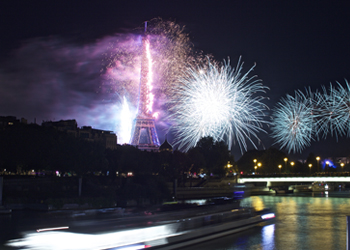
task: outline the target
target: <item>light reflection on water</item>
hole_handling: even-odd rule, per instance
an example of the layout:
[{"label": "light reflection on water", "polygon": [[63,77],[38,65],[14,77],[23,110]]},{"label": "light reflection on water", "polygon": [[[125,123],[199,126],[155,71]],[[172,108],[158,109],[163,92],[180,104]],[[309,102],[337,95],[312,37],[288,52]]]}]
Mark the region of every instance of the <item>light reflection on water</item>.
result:
[{"label": "light reflection on water", "polygon": [[274,249],[274,238],[275,224],[271,224],[271,225],[264,226],[261,231],[262,241],[263,241],[262,244],[264,250]]},{"label": "light reflection on water", "polygon": [[242,200],[242,206],[251,206],[258,210],[266,208],[271,208],[276,214],[276,218],[274,223],[268,225],[262,224],[252,229],[233,235],[208,242],[204,242],[199,245],[184,249],[185,250],[209,249],[218,250],[240,250],[247,249],[270,250],[276,249],[280,250],[291,249],[305,249],[309,250],[330,249],[346,249],[346,216],[350,216],[350,199],[347,197],[342,198],[330,197],[314,197],[278,196],[253,196]]}]

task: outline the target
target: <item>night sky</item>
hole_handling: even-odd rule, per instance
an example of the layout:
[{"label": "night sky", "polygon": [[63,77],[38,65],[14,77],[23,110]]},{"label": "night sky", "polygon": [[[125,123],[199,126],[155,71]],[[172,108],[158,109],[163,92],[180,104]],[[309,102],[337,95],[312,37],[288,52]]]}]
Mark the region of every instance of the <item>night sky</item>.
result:
[{"label": "night sky", "polygon": [[[142,25],[144,21],[159,17],[165,20],[171,20],[181,25],[185,25],[195,49],[211,55],[219,62],[230,57],[232,62],[236,62],[241,55],[246,69],[256,64],[254,72],[270,90],[266,93],[270,99],[267,103],[272,110],[275,103],[287,94],[293,94],[296,89],[302,90],[310,86],[314,91],[337,81],[344,85],[346,79],[350,80],[350,1],[246,1],[117,1],[113,0],[107,1],[67,1],[1,0],[0,8],[0,116],[9,115],[26,118],[30,124],[35,120],[40,124],[44,120],[76,119],[79,127],[89,125],[99,129],[114,130],[114,125],[109,120],[114,113],[113,98],[99,93],[101,63],[104,58],[103,54],[116,35],[131,32]],[[301,154],[290,154],[291,159],[305,158],[311,152],[322,157],[350,155],[350,140],[345,138],[330,138],[314,143]],[[265,135],[260,135],[263,144],[258,145],[259,149],[269,148],[273,142]],[[164,141],[164,133],[159,132],[160,141]],[[238,148],[235,153],[236,159],[241,155]]]}]

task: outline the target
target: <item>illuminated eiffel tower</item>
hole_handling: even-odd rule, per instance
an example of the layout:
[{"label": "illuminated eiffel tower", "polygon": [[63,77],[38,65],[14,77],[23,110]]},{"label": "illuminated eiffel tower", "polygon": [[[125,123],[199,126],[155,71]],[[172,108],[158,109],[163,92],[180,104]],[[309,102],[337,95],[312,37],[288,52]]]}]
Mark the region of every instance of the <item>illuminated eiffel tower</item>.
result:
[{"label": "illuminated eiffel tower", "polygon": [[151,80],[152,82],[151,64],[152,64],[149,51],[149,41],[146,34],[147,30],[147,21],[145,24],[145,34],[142,39],[142,47],[141,70],[141,76],[139,88],[139,96],[138,111],[136,119],[134,121],[131,140],[130,144],[136,146],[141,150],[152,151],[158,152],[160,144],[159,141],[155,125],[155,121],[152,116],[152,112],[153,96],[151,92]]}]

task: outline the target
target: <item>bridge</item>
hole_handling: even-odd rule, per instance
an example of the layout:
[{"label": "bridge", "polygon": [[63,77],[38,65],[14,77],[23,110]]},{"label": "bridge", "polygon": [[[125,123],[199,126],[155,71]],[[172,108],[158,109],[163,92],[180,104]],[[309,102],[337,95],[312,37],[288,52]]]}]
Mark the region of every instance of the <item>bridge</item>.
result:
[{"label": "bridge", "polygon": [[[240,183],[251,183],[264,182],[273,184],[274,183],[307,183],[318,182],[339,183],[350,182],[350,176],[318,176],[296,177],[278,177],[256,176],[252,177],[242,176],[244,177],[239,177],[237,182]],[[271,185],[266,185],[269,186]]]},{"label": "bridge", "polygon": [[[273,190],[277,193],[286,193],[293,192],[294,189],[301,191],[312,191],[333,190],[336,186],[341,189],[344,188],[350,184],[350,176],[242,176],[238,178],[237,182],[241,184],[248,183],[254,184],[259,187],[264,189]],[[311,183],[315,183],[317,185],[311,185]],[[322,183],[327,184],[329,185],[323,185]]]}]

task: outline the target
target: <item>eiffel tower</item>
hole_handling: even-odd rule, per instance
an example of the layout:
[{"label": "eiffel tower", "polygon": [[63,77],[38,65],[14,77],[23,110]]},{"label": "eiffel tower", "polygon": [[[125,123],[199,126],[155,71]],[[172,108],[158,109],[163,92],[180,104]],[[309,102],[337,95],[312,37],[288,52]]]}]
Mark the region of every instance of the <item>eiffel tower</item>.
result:
[{"label": "eiffel tower", "polygon": [[139,88],[139,96],[138,111],[136,119],[134,121],[131,140],[130,144],[137,147],[141,150],[158,152],[160,144],[159,141],[155,125],[155,121],[152,116],[152,112],[151,108],[152,104],[152,99],[153,97],[149,87],[151,82],[151,63],[150,59],[147,54],[147,46],[149,46],[149,42],[146,34],[147,30],[147,21],[145,24],[145,33],[142,39],[142,47],[141,70],[141,76]]}]

